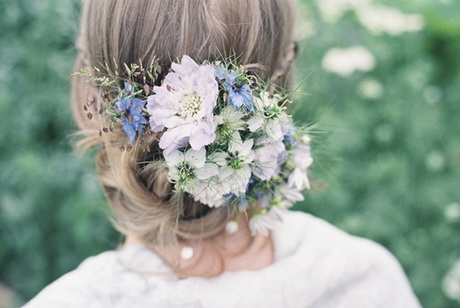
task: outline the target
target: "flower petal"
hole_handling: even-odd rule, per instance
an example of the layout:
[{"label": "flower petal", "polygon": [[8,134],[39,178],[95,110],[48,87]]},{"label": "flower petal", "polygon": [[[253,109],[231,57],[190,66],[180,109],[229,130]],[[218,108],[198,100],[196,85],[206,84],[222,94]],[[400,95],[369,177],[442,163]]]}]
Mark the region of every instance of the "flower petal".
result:
[{"label": "flower petal", "polygon": [[187,161],[190,165],[194,167],[199,168],[203,167],[206,161],[206,152],[205,148],[203,148],[197,151],[192,149],[188,150],[185,155],[185,161]]},{"label": "flower petal", "polygon": [[169,153],[164,153],[164,157],[168,165],[168,166],[172,167],[175,166],[184,161],[185,157],[183,153],[181,151],[177,150],[176,151]]},{"label": "flower petal", "polygon": [[260,128],[261,128],[264,122],[264,118],[260,115],[256,115],[252,117],[247,121],[249,130],[252,132],[254,132]]},{"label": "flower petal", "polygon": [[207,179],[213,176],[215,176],[219,174],[219,170],[217,166],[215,164],[207,163],[206,162],[203,167],[195,170],[195,173],[198,179],[201,180]]}]

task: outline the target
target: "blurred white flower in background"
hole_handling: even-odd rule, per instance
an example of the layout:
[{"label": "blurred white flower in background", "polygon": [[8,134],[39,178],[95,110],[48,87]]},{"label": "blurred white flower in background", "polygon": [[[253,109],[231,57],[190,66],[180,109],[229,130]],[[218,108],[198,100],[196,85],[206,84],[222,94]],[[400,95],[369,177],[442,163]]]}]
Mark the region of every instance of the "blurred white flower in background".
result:
[{"label": "blurred white flower in background", "polygon": [[367,78],[362,81],[358,86],[358,93],[363,97],[369,99],[377,99],[381,97],[383,93],[384,89],[382,83],[379,81],[373,78]]},{"label": "blurred white flower in background", "polygon": [[362,71],[368,71],[372,70],[375,66],[376,62],[374,57],[370,51],[363,46],[355,46],[351,47],[342,49],[338,48],[333,48],[327,51],[322,60],[322,67],[327,71],[335,73],[344,77],[350,75],[354,72],[359,70]]},{"label": "blurred white flower in background", "polygon": [[339,20],[347,10],[355,11],[361,24],[375,34],[380,34],[385,33],[391,35],[400,35],[406,32],[413,32],[421,30],[425,25],[423,17],[421,14],[405,14],[397,9],[382,5],[374,4],[368,0],[317,0],[317,4],[321,13],[323,20],[330,22],[335,22]]},{"label": "blurred white flower in background", "polygon": [[339,20],[345,12],[351,9],[352,10],[359,7],[368,6],[369,4],[369,0],[316,0],[317,4],[320,10],[321,16],[323,20],[331,22],[335,22]]},{"label": "blurred white flower in background", "polygon": [[433,85],[429,85],[424,89],[422,93],[425,100],[429,105],[433,105],[437,103],[442,99],[443,95],[443,93],[441,89],[437,86]]},{"label": "blurred white flower in background", "polygon": [[455,222],[460,220],[460,203],[455,202],[447,205],[444,210],[444,217],[450,222]]},{"label": "blurred white flower in background", "polygon": [[443,153],[439,151],[435,150],[433,150],[426,156],[425,163],[427,169],[433,172],[438,172],[442,170],[445,167],[446,163],[446,159]]},{"label": "blurred white flower in background", "polygon": [[451,299],[456,300],[460,303],[460,260],[457,260],[454,264],[453,266],[445,276],[443,279],[442,284],[442,288],[447,297]]},{"label": "blurred white flower in background", "polygon": [[424,20],[421,14],[405,14],[398,10],[381,5],[371,5],[367,6],[364,6],[360,8],[355,8],[361,23],[372,32],[377,34],[386,33],[394,36],[403,34],[405,32],[415,32],[424,28]]}]

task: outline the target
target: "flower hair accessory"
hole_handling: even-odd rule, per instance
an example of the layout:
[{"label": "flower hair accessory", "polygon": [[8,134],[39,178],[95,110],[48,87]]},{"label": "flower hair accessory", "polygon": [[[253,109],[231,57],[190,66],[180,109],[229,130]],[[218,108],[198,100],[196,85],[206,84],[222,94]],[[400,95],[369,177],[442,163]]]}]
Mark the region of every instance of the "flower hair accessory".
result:
[{"label": "flower hair accessory", "polygon": [[[269,93],[267,85],[241,67],[236,66],[230,61],[206,62],[199,64],[185,54],[179,63],[172,63],[171,68],[160,84],[161,68],[155,61],[146,69],[137,64],[125,65],[123,73],[117,72],[102,76],[98,68],[93,72],[80,71],[74,75],[90,77],[89,82],[97,83],[101,87],[106,104],[98,109],[101,114],[105,111],[110,116],[109,126],[102,129],[101,133],[113,130],[115,125],[120,125],[131,143],[149,134],[156,133],[168,173],[168,178],[178,192],[188,193],[193,199],[211,207],[229,206],[238,211],[251,210],[250,228],[253,234],[259,232],[266,235],[280,217],[280,213],[297,201],[303,200],[302,190],[310,187],[307,171],[313,162],[309,144],[310,139],[303,129],[296,128],[286,110],[286,105],[291,102],[282,95]],[[84,105],[87,111],[92,103],[88,102]],[[88,118],[93,117],[92,113],[88,111]]]}]

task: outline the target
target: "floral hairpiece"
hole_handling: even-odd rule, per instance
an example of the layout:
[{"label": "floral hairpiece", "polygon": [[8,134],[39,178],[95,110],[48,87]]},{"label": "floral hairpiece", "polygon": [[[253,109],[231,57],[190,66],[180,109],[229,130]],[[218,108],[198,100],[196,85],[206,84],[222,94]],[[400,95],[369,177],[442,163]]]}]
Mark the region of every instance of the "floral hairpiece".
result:
[{"label": "floral hairpiece", "polygon": [[[251,209],[250,229],[254,235],[257,231],[265,235],[279,217],[280,212],[290,207],[294,202],[303,200],[302,190],[310,187],[307,171],[313,161],[309,145],[310,138],[303,130],[296,128],[286,112],[286,105],[291,101],[279,94],[270,94],[266,85],[253,75],[229,61],[198,64],[188,56],[184,55],[180,63],[173,63],[159,86],[155,86],[161,74],[161,67],[154,61],[147,70],[138,64],[125,65],[123,74],[116,72],[107,76],[98,76],[101,72],[97,69],[92,73],[81,71],[74,75],[89,76],[91,81],[110,91],[105,91],[103,96],[108,104],[98,110],[108,113],[111,119],[109,128],[103,128],[104,133],[112,130],[115,123],[119,123],[131,142],[148,134],[157,133],[165,164],[169,171],[168,178],[178,192],[186,192],[196,200],[211,207],[232,206],[238,210]],[[228,232],[234,231],[236,224],[232,222],[227,225]],[[120,87],[120,81],[124,81],[124,87]],[[89,106],[90,102],[84,105],[86,110]],[[87,112],[90,119],[93,113]]]}]

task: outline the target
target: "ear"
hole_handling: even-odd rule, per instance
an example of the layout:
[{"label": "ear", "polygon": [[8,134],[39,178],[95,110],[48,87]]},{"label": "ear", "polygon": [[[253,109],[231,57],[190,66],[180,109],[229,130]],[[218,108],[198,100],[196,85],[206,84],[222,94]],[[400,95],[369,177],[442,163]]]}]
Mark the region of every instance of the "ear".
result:
[{"label": "ear", "polygon": [[281,60],[277,68],[273,74],[271,80],[273,82],[277,80],[279,78],[283,76],[288,72],[291,65],[291,64],[296,57],[298,53],[298,46],[297,42],[293,41],[284,51]]}]

